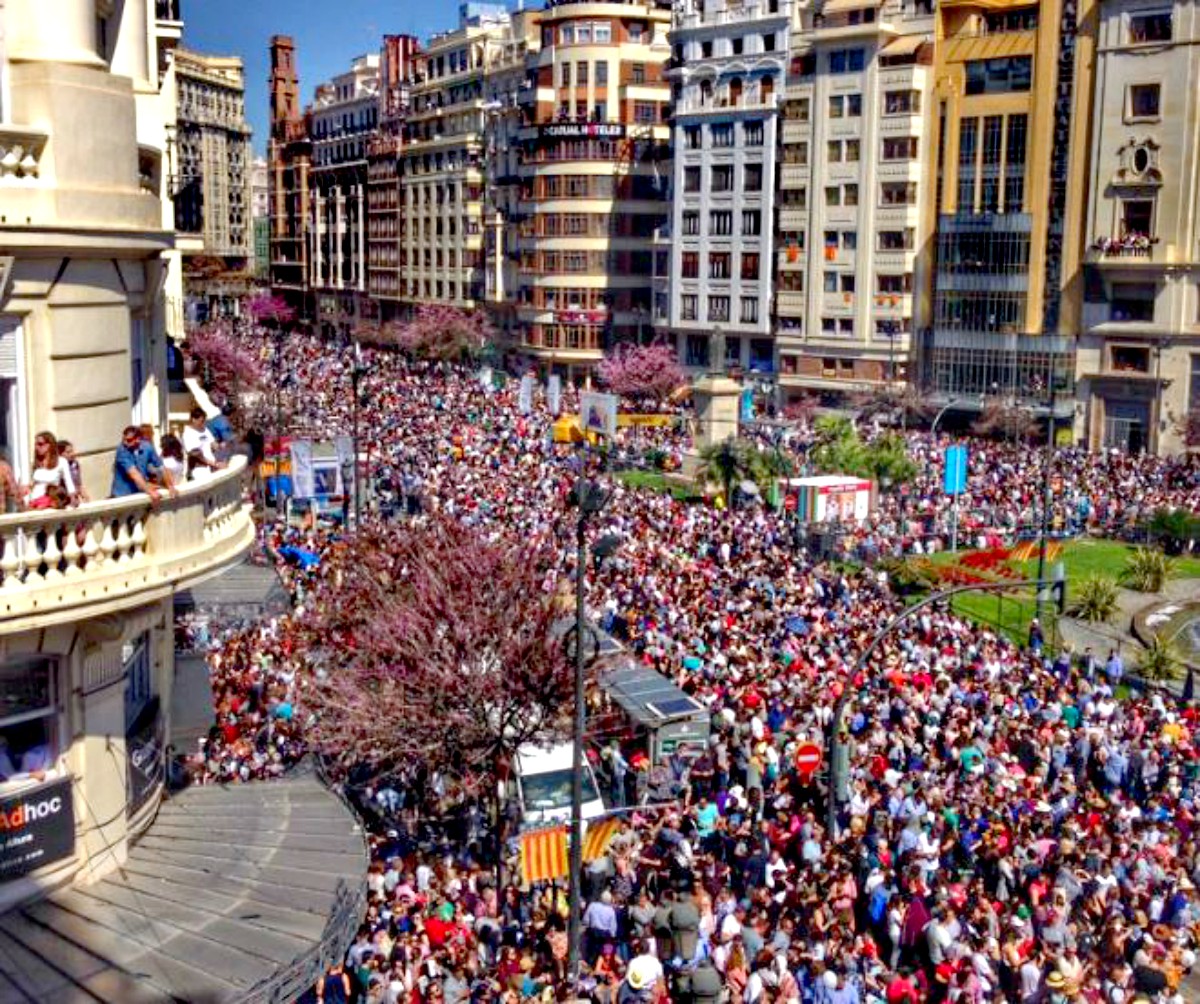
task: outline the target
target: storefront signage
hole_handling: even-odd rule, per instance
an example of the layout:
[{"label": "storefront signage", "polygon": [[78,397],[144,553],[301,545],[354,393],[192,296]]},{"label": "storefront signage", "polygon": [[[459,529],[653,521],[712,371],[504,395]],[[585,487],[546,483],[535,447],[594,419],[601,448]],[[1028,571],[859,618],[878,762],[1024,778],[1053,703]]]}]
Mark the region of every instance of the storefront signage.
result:
[{"label": "storefront signage", "polygon": [[73,855],[75,831],[70,779],[62,779],[0,799],[0,881],[13,879]]},{"label": "storefront signage", "polygon": [[540,126],[537,134],[539,139],[617,139],[625,137],[625,128],[624,124],[580,122],[582,123],[559,123]]},{"label": "storefront signage", "polygon": [[159,699],[154,697],[138,717],[126,738],[129,792],[127,806],[127,815],[132,816],[146,803],[163,781],[165,764],[163,726]]}]

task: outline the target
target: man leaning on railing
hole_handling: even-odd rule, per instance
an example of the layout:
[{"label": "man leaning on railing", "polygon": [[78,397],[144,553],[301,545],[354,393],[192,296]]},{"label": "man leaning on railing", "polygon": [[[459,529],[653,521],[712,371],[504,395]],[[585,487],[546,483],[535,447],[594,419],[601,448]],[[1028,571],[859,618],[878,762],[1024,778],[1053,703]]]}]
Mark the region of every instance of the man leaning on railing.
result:
[{"label": "man leaning on railing", "polygon": [[177,491],[170,473],[151,444],[142,439],[137,427],[130,425],[124,429],[121,442],[116,451],[111,496],[117,498],[143,492],[149,496],[151,506],[156,506],[159,499],[159,485],[166,488],[172,498],[177,496]]}]

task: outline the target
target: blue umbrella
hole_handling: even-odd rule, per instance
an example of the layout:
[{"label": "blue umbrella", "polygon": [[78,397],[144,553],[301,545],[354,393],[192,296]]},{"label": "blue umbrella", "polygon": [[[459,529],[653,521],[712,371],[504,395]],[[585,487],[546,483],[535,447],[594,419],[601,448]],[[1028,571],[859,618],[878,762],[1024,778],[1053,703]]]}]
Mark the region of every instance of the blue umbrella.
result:
[{"label": "blue umbrella", "polygon": [[313,552],[290,545],[279,548],[280,555],[289,560],[295,561],[301,568],[306,569],[319,565],[320,559],[318,555]]},{"label": "blue umbrella", "polygon": [[698,657],[692,656],[684,657],[683,664],[684,668],[693,671],[698,670],[702,667],[702,662]]}]

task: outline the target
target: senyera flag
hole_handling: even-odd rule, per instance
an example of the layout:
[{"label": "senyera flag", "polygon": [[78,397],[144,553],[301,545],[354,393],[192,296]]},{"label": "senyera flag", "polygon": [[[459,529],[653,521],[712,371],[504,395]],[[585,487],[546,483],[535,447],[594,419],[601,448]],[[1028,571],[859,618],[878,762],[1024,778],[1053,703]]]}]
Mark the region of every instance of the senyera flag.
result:
[{"label": "senyera flag", "polygon": [[620,820],[616,817],[609,817],[602,820],[598,820],[589,826],[583,841],[582,854],[583,863],[589,863],[603,856],[607,851],[610,844],[620,828]]},{"label": "senyera flag", "polygon": [[562,826],[531,830],[521,835],[520,842],[522,881],[527,885],[539,882],[550,881],[566,877],[569,873],[567,828]]}]

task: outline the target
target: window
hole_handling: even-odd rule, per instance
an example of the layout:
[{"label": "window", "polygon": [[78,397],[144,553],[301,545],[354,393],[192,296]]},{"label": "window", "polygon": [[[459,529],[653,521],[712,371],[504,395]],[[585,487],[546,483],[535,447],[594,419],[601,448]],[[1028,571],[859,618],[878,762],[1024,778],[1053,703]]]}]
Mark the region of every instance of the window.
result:
[{"label": "window", "polygon": [[917,184],[913,182],[884,182],[881,186],[881,204],[885,206],[912,205],[917,204]]},{"label": "window", "polygon": [[732,55],[742,55],[744,50],[744,38],[740,36],[731,39],[731,51]]},{"label": "window", "polygon": [[745,145],[751,147],[759,147],[763,145],[765,132],[763,123],[760,121],[750,121],[743,124],[743,133]]},{"label": "window", "polygon": [[566,45],[573,44],[575,40],[575,30],[574,25],[563,25],[559,31],[559,44]]},{"label": "window", "polygon": [[879,230],[878,235],[878,249],[882,251],[898,251],[909,250],[913,249],[914,231],[911,227],[903,230]]},{"label": "window", "polygon": [[689,236],[697,236],[700,232],[700,219],[699,212],[695,211],[685,211],[682,216],[682,230],[684,235]]},{"label": "window", "polygon": [[749,192],[757,192],[762,190],[763,180],[763,168],[761,164],[746,164],[743,173],[743,190]]},{"label": "window", "polygon": [[131,727],[153,695],[152,669],[150,657],[149,632],[144,632],[136,638],[122,647],[121,658],[125,679],[125,691],[124,698],[126,728]]},{"label": "window", "polygon": [[1148,373],[1150,368],[1149,347],[1144,347],[1113,345],[1111,349],[1111,369],[1120,372],[1131,372]]},{"label": "window", "polygon": [[710,253],[708,256],[708,274],[710,279],[718,279],[723,280],[731,278],[731,254],[722,252],[724,253]]},{"label": "window", "polygon": [[1115,322],[1153,322],[1155,301],[1157,289],[1154,283],[1125,283],[1113,282],[1110,319]]},{"label": "window", "polygon": [[911,160],[917,157],[918,137],[885,137],[883,141],[882,157],[883,161]]},{"label": "window", "polygon": [[595,63],[595,82],[597,86],[606,86],[608,82],[608,63],[602,61]]},{"label": "window", "polygon": [[680,297],[681,307],[681,319],[685,321],[696,321],[698,318],[698,298],[696,294],[685,294]]},{"label": "window", "polygon": [[730,315],[730,296],[708,296],[708,321],[729,321]]},{"label": "window", "polygon": [[1157,119],[1160,115],[1160,84],[1141,84],[1129,86],[1129,93],[1127,118],[1131,120],[1146,119]]},{"label": "window", "polygon": [[835,185],[825,187],[825,202],[828,207],[836,207],[841,205],[841,192],[840,187]]},{"label": "window", "polygon": [[712,146],[715,148],[728,148],[734,146],[734,130],[732,124],[723,124],[711,126],[711,134]]},{"label": "window", "polygon": [[829,105],[828,116],[831,118],[842,118],[844,115],[844,95],[836,94],[829,96]]},{"label": "window", "polygon": [[758,253],[743,253],[741,256],[741,279],[749,281],[754,281],[760,279],[761,257]]},{"label": "window", "polygon": [[684,135],[684,148],[693,150],[701,148],[701,131],[699,127],[695,126],[684,127],[683,133]]},{"label": "window", "polygon": [[630,68],[631,78],[631,83],[636,84],[644,84],[646,81],[646,64],[642,63],[633,63]]},{"label": "window", "polygon": [[1129,20],[1129,41],[1133,44],[1170,41],[1172,37],[1172,16],[1169,12],[1132,15]]},{"label": "window", "polygon": [[560,85],[563,87],[570,87],[572,76],[572,64],[568,62],[563,62],[560,67]]},{"label": "window", "polygon": [[761,210],[755,210],[744,210],[742,213],[742,236],[761,236],[762,217]]},{"label": "window", "polygon": [[657,121],[658,107],[656,104],[649,102],[634,102],[634,119],[637,124],[651,124]]},{"label": "window", "polygon": [[57,734],[57,664],[54,660],[34,655],[8,657],[0,666],[0,736],[6,741],[7,751],[0,755],[0,784],[33,780],[30,775],[34,771],[53,770],[58,757]]},{"label": "window", "polygon": [[643,22],[634,21],[627,24],[628,37],[631,42],[640,43],[643,39],[645,28]]},{"label": "window", "polygon": [[790,117],[793,121],[804,123],[808,122],[810,118],[810,98],[801,98],[792,103],[792,113]]},{"label": "window", "polygon": [[837,163],[842,161],[842,142],[839,140],[831,140],[827,142],[827,161],[831,163]]},{"label": "window", "polygon": [[701,58],[712,58],[713,54],[713,42],[710,40],[706,40],[701,43]]},{"label": "window", "polygon": [[884,113],[890,115],[915,114],[920,112],[920,92],[905,90],[885,91],[884,102]]},{"label": "window", "polygon": [[851,294],[855,292],[856,288],[856,281],[853,273],[844,273],[839,276],[840,291],[844,294]]},{"label": "window", "polygon": [[858,185],[851,183],[844,186],[843,195],[843,206],[858,206]]},{"label": "window", "polygon": [[700,191],[701,171],[700,167],[685,167],[684,172],[684,183],[683,187],[685,192],[696,192]]},{"label": "window", "polygon": [[880,294],[895,294],[910,293],[912,289],[912,273],[902,274],[881,274],[877,276],[877,289]]},{"label": "window", "polygon": [[606,22],[604,23],[598,23],[593,26],[593,38],[595,43],[600,44],[609,44],[612,40],[612,25]]},{"label": "window", "polygon": [[710,188],[714,192],[723,192],[732,191],[733,187],[733,169],[731,165],[718,165],[711,168]]},{"label": "window", "polygon": [[1140,200],[1126,200],[1122,202],[1122,235],[1152,235],[1154,200]]},{"label": "window", "polygon": [[852,93],[845,96],[845,117],[852,118],[861,116],[862,102],[862,97],[860,93]]},{"label": "window", "polygon": [[776,49],[776,37],[774,33],[762,35],[762,52],[774,52]]},{"label": "window", "polygon": [[576,69],[576,82],[577,86],[586,86],[589,78],[589,66],[587,62],[577,62]]},{"label": "window", "polygon": [[686,340],[685,355],[686,365],[690,367],[707,366],[709,357],[708,346],[708,335],[689,335]]},{"label": "window", "polygon": [[709,224],[709,236],[730,236],[732,233],[732,223],[733,213],[729,210],[720,210],[716,211],[710,211]]},{"label": "window", "polygon": [[1032,57],[1026,56],[1011,57],[969,61],[965,63],[966,95],[992,93],[1026,92],[1030,90],[1032,75]]},{"label": "window", "polygon": [[836,293],[838,288],[838,281],[839,277],[837,272],[830,271],[826,271],[823,276],[823,286],[824,292],[831,293]]},{"label": "window", "polygon": [[757,297],[742,297],[740,304],[740,321],[743,323],[757,323],[759,316],[759,302]]},{"label": "window", "polygon": [[699,256],[698,252],[686,251],[682,253],[681,273],[683,278],[698,278],[699,272]]},{"label": "window", "polygon": [[844,159],[848,162],[858,162],[860,159],[860,141],[857,139],[849,139],[845,141],[845,155]]},{"label": "window", "polygon": [[840,74],[841,73],[860,72],[864,69],[865,63],[864,50],[860,48],[833,50],[828,54],[828,68],[830,73]]},{"label": "window", "polygon": [[794,148],[794,163],[801,165],[807,165],[809,162],[809,145],[806,140],[796,144]]},{"label": "window", "polygon": [[1189,410],[1195,410],[1200,409],[1200,355],[1191,355],[1191,361],[1189,395]]}]

